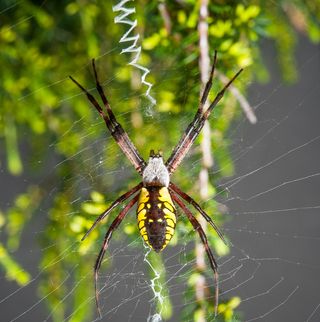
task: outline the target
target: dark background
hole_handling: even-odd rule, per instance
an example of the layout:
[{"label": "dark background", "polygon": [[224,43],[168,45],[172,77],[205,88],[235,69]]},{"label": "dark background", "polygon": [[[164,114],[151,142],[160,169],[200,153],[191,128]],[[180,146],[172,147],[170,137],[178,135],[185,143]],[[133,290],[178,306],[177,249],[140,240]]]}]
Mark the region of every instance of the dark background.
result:
[{"label": "dark background", "polygon": [[[319,155],[320,147],[319,134],[320,64],[319,47],[311,45],[305,38],[300,38],[296,57],[298,61],[299,82],[291,86],[283,86],[276,62],[274,48],[268,43],[264,43],[264,57],[273,79],[267,86],[251,85],[249,99],[257,108],[258,125],[254,126],[241,125],[236,138],[243,149],[249,149],[247,154],[236,161],[237,175],[241,176],[275,161],[271,164],[253,173],[231,188],[231,195],[236,198],[228,203],[232,220],[227,226],[229,235],[234,245],[234,253],[242,259],[244,267],[238,282],[249,280],[238,289],[242,299],[248,298],[241,306],[247,320],[258,318],[263,321],[319,321],[320,314],[317,310],[311,318],[312,313],[319,305],[319,258],[318,254],[319,238]],[[295,148],[310,142],[299,149]],[[277,287],[270,288],[278,282]]]}]

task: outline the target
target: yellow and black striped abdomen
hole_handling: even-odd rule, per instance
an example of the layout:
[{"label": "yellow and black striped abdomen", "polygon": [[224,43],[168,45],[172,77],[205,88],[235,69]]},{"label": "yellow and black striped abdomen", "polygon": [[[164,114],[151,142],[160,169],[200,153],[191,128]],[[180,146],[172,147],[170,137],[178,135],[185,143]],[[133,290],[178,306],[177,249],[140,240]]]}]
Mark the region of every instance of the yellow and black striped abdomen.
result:
[{"label": "yellow and black striped abdomen", "polygon": [[137,210],[137,218],[139,230],[141,235],[145,241],[151,248],[157,252],[159,252],[163,250],[171,239],[173,235],[176,224],[176,211],[169,192],[166,187],[148,187],[150,186],[141,189]]}]

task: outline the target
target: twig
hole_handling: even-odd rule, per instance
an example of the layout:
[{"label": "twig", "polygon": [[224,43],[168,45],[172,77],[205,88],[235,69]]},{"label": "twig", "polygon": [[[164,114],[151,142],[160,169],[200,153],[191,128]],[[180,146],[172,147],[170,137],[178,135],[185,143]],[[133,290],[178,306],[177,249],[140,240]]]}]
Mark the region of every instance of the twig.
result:
[{"label": "twig", "polygon": [[[247,118],[251,124],[255,124],[257,122],[257,118],[255,114],[253,109],[247,100],[241,93],[237,87],[232,84],[231,84],[229,88],[229,90],[233,95],[239,103],[245,114]],[[221,80],[222,83],[226,84],[229,80],[226,76],[219,71],[216,72],[217,77]]]},{"label": "twig", "polygon": [[[209,44],[208,43],[208,26],[207,22],[208,16],[208,0],[201,0],[200,6],[198,30],[199,34],[199,44],[200,52],[199,65],[201,77],[202,89],[208,80],[210,71]],[[202,150],[202,168],[199,175],[200,195],[202,200],[208,200],[208,183],[209,177],[208,168],[213,167],[213,162],[210,139],[210,124],[206,121],[202,131],[201,152]],[[206,281],[203,275],[197,281],[195,287],[196,299],[201,306],[205,301],[205,293]],[[196,245],[196,263],[198,271],[202,271],[206,269],[205,257],[205,251],[203,246],[199,241]],[[201,322],[205,322],[206,313],[204,308],[202,308],[200,316],[198,320]],[[199,221],[204,230],[206,230],[207,222],[200,216]],[[208,102],[203,106],[203,110],[206,110]]]},{"label": "twig", "polygon": [[164,21],[165,28],[167,32],[168,35],[172,34],[171,33],[171,26],[172,28],[171,19],[169,13],[166,6],[165,2],[161,2],[158,6],[159,11]]}]

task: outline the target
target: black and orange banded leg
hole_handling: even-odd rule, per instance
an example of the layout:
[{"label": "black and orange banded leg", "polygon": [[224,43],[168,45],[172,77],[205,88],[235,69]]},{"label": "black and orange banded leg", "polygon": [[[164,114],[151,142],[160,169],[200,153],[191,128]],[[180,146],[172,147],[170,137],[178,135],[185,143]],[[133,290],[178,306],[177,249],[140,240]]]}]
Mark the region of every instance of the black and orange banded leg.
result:
[{"label": "black and orange banded leg", "polygon": [[196,125],[196,124],[200,119],[203,114],[203,108],[205,104],[212,86],[212,82],[216,64],[217,58],[217,52],[215,50],[213,63],[208,82],[206,84],[199,103],[198,109],[195,115],[193,121],[189,125],[183,134],[166,163],[166,165],[170,173],[173,173],[180,163],[189,149],[189,138],[192,130]]},{"label": "black and orange banded leg", "polygon": [[172,192],[177,194],[194,207],[206,220],[214,229],[223,242],[227,245],[227,243],[221,231],[220,230],[210,217],[200,206],[196,201],[187,194],[181,190],[181,189],[171,182],[169,188]]},{"label": "black and orange banded leg", "polygon": [[209,117],[212,111],[217,105],[224,95],[225,92],[228,88],[235,80],[244,69],[240,69],[229,81],[216,95],[213,101],[205,111],[203,109],[208,97],[210,90],[212,86],[212,81],[217,59],[217,54],[215,50],[214,60],[209,79],[205,86],[197,111],[192,121],[188,126],[175,148],[166,162],[166,166],[170,174],[174,172],[182,161],[202,129],[206,121]]},{"label": "black and orange banded leg", "polygon": [[210,91],[212,86],[212,82],[215,69],[217,60],[217,52],[215,49],[214,55],[213,62],[209,78],[206,84],[203,92],[202,95],[198,109],[198,112],[201,113],[203,112],[203,106],[204,106],[206,102]]},{"label": "black and orange banded leg", "polygon": [[142,182],[140,183],[122,195],[110,205],[110,207],[105,210],[95,221],[90,228],[85,234],[82,238],[81,241],[83,241],[96,226],[99,222],[103,220],[114,208],[126,200],[130,197],[136,192],[142,188],[143,184]]},{"label": "black and orange banded leg", "polygon": [[219,287],[218,265],[217,264],[212,252],[209,246],[207,238],[205,233],[203,229],[198,221],[191,212],[179,198],[174,193],[172,196],[174,201],[175,201],[187,216],[194,228],[198,233],[205,248],[210,264],[211,267],[214,273],[215,289],[215,315],[217,315],[218,309]]},{"label": "black and orange banded leg", "polygon": [[94,266],[95,291],[95,296],[97,309],[100,317],[102,317],[102,316],[99,305],[99,293],[97,287],[98,273],[104,256],[108,246],[109,240],[111,239],[113,231],[116,230],[128,212],[134,205],[138,200],[139,196],[139,194],[137,194],[122,210],[119,214],[114,220],[110,226],[105,236],[103,244]]},{"label": "black and orange banded leg", "polygon": [[143,168],[147,165],[143,159],[127,134],[121,125],[117,120],[112,110],[108,100],[99,81],[94,59],[92,59],[92,65],[94,73],[96,84],[96,88],[103,102],[108,114],[110,120],[114,128],[114,136],[116,140],[121,139],[121,141],[124,141],[122,148],[128,150],[127,157],[134,163],[139,163],[137,170],[141,175]]},{"label": "black and orange banded leg", "polygon": [[110,133],[121,149],[133,165],[139,174],[142,175],[144,169],[147,163],[143,159],[123,128],[120,123],[118,123],[115,116],[112,111],[109,103],[98,80],[94,61],[93,59],[92,63],[94,71],[96,83],[96,87],[107,111],[107,114],[105,113],[100,105],[93,95],[92,95],[78,82],[71,76],[69,76],[72,81],[85,93],[87,97],[90,102],[96,109],[100,115],[104,120],[107,127]]}]

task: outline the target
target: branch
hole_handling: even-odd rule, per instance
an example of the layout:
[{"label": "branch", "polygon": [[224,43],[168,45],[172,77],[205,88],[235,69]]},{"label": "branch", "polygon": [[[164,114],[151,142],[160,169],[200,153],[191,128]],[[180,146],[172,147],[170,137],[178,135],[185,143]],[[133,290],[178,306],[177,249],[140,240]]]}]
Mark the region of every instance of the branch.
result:
[{"label": "branch", "polygon": [[[229,90],[234,96],[239,103],[245,114],[247,118],[251,124],[255,124],[257,122],[257,118],[252,107],[246,99],[235,85],[231,84],[229,88]],[[223,84],[224,84],[228,83],[229,79],[223,74],[219,71],[217,71],[216,74]]]},{"label": "branch", "polygon": [[158,5],[158,9],[164,21],[165,28],[167,32],[168,35],[172,34],[171,33],[172,24],[171,23],[171,19],[165,3],[166,2],[163,2]]},{"label": "branch", "polygon": [[[201,0],[200,6],[198,30],[199,34],[199,46],[200,52],[199,65],[201,77],[202,89],[203,89],[209,77],[210,71],[209,44],[208,43],[208,26],[207,22],[208,16],[208,4],[209,0]],[[213,161],[210,140],[210,124],[206,121],[202,131],[201,149],[202,151],[202,168],[199,175],[200,196],[202,200],[208,200],[208,184],[209,176],[208,169],[213,166]],[[206,298],[205,294],[206,288],[206,281],[204,275],[201,275],[198,279],[195,286],[196,299],[201,307],[201,313],[199,318],[199,322],[206,322],[206,312],[203,306]],[[203,271],[206,269],[205,256],[205,250],[201,242],[197,242],[196,247],[196,265],[198,271]],[[199,217],[199,221],[205,232],[207,224],[203,217]],[[207,101],[203,107],[204,111],[209,106]]]}]

